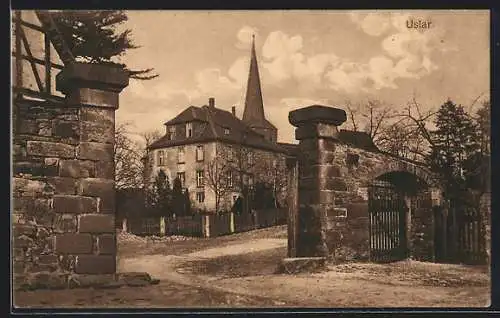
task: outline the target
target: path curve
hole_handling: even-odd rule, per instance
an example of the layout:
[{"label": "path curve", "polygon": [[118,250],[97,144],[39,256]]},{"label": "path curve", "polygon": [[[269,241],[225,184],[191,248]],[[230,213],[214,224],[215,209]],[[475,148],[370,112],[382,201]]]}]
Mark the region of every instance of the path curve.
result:
[{"label": "path curve", "polygon": [[[118,268],[120,272],[133,272],[137,271],[149,273],[154,278],[195,287],[201,287],[208,288],[224,292],[250,296],[262,297],[262,293],[254,292],[235,286],[228,287],[215,285],[214,281],[222,279],[217,277],[190,274],[182,270],[182,265],[190,261],[215,258],[223,256],[243,254],[279,248],[287,246],[287,239],[275,239],[268,238],[264,239],[258,239],[239,244],[233,244],[225,246],[203,250],[179,256],[175,255],[163,255],[159,254],[151,255],[143,255],[135,257],[123,257],[118,260]],[[275,300],[277,302],[282,302]]]}]

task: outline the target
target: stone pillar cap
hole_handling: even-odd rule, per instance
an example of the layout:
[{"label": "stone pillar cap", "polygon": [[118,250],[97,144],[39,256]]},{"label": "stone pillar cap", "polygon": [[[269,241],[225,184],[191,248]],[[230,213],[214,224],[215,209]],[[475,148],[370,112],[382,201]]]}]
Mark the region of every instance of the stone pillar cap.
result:
[{"label": "stone pillar cap", "polygon": [[95,64],[75,62],[66,66],[56,77],[56,86],[58,90],[65,94],[69,93],[76,88],[87,88],[100,89],[105,91],[120,92],[129,84],[129,74],[120,66]]},{"label": "stone pillar cap", "polygon": [[320,123],[331,124],[337,126],[339,126],[347,120],[347,116],[345,111],[339,108],[332,107],[319,105],[312,105],[307,107],[301,108],[290,112],[288,117],[291,124],[296,127],[301,126],[308,123]]}]

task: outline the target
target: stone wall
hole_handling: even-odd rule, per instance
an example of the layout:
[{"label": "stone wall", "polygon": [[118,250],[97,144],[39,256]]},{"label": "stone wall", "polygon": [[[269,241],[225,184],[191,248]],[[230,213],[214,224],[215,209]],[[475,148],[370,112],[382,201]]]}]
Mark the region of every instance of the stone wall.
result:
[{"label": "stone wall", "polygon": [[25,102],[19,105],[18,120],[18,133],[14,138],[13,186],[14,248],[16,273],[40,271],[66,271],[80,273],[115,273],[114,206],[114,173],[113,160],[114,110],[104,110],[86,107],[67,107],[48,102],[42,103]]},{"label": "stone wall", "polygon": [[[113,160],[115,116],[114,112],[118,105],[108,105],[119,92],[108,92],[103,82],[109,74],[106,66],[77,65],[64,71],[64,81],[67,86],[70,79],[78,79],[77,84],[65,87],[66,100],[61,102],[43,102],[21,99],[14,100],[15,115],[13,143],[13,226],[13,269],[17,287],[27,283],[35,274],[63,288],[71,274],[115,274],[116,267],[114,165]],[[129,79],[118,73],[118,90],[122,89]],[[94,88],[96,94],[86,91],[84,95],[79,89],[86,84]],[[102,90],[95,89],[99,84],[103,85]]]},{"label": "stone wall", "polygon": [[[367,151],[341,142],[338,138],[338,127],[345,119],[345,112],[339,109],[319,106],[311,106],[290,113],[290,122],[297,127],[295,136],[299,141],[299,200],[297,245],[297,257],[326,257],[337,260],[356,259],[367,259],[369,255],[369,240],[368,188],[374,179],[390,172],[404,172],[431,188],[436,186],[429,173],[424,169],[412,163],[378,152]],[[411,217],[410,245],[415,245],[416,249],[412,250],[413,256],[419,259],[432,259],[433,247],[432,204],[430,200],[430,190],[410,197]]]}]

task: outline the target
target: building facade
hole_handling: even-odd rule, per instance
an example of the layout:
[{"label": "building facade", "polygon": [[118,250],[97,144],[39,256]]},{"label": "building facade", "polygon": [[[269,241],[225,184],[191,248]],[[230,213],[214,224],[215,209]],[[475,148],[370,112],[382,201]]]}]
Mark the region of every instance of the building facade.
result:
[{"label": "building facade", "polygon": [[210,211],[230,209],[239,196],[242,196],[245,188],[251,189],[256,183],[263,182],[270,186],[278,203],[284,204],[286,188],[286,174],[285,159],[289,153],[288,149],[277,143],[277,128],[266,119],[265,115],[254,43],[252,42],[251,59],[244,112],[241,120],[235,115],[235,107],[229,112],[217,107],[214,98],[210,98],[208,104],[200,107],[190,106],[174,118],[165,123],[165,135],[149,146],[148,168],[145,174],[146,184],[151,184],[159,171],[163,170],[171,182],[177,177],[181,180],[182,186],[189,192],[192,205],[196,209]]}]

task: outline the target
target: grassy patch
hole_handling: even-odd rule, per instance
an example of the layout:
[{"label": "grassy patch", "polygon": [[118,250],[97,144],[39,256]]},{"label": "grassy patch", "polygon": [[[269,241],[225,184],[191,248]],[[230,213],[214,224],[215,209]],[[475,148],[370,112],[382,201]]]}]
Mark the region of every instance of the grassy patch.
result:
[{"label": "grassy patch", "polygon": [[214,276],[222,278],[229,278],[253,276],[266,275],[271,275],[275,273],[279,263],[286,255],[286,247],[284,248],[278,248],[244,254],[223,256],[211,259],[186,262],[179,266],[183,271],[187,271],[193,274],[200,275]]},{"label": "grassy patch", "polygon": [[286,225],[282,225],[263,229],[211,238],[196,238],[184,241],[166,242],[154,242],[150,241],[146,242],[122,242],[118,241],[118,253],[119,257],[123,257],[143,255],[152,255],[156,254],[167,255],[181,255],[195,252],[207,249],[214,248],[234,243],[239,243],[255,239],[272,238],[276,238],[287,239],[287,229]]}]

